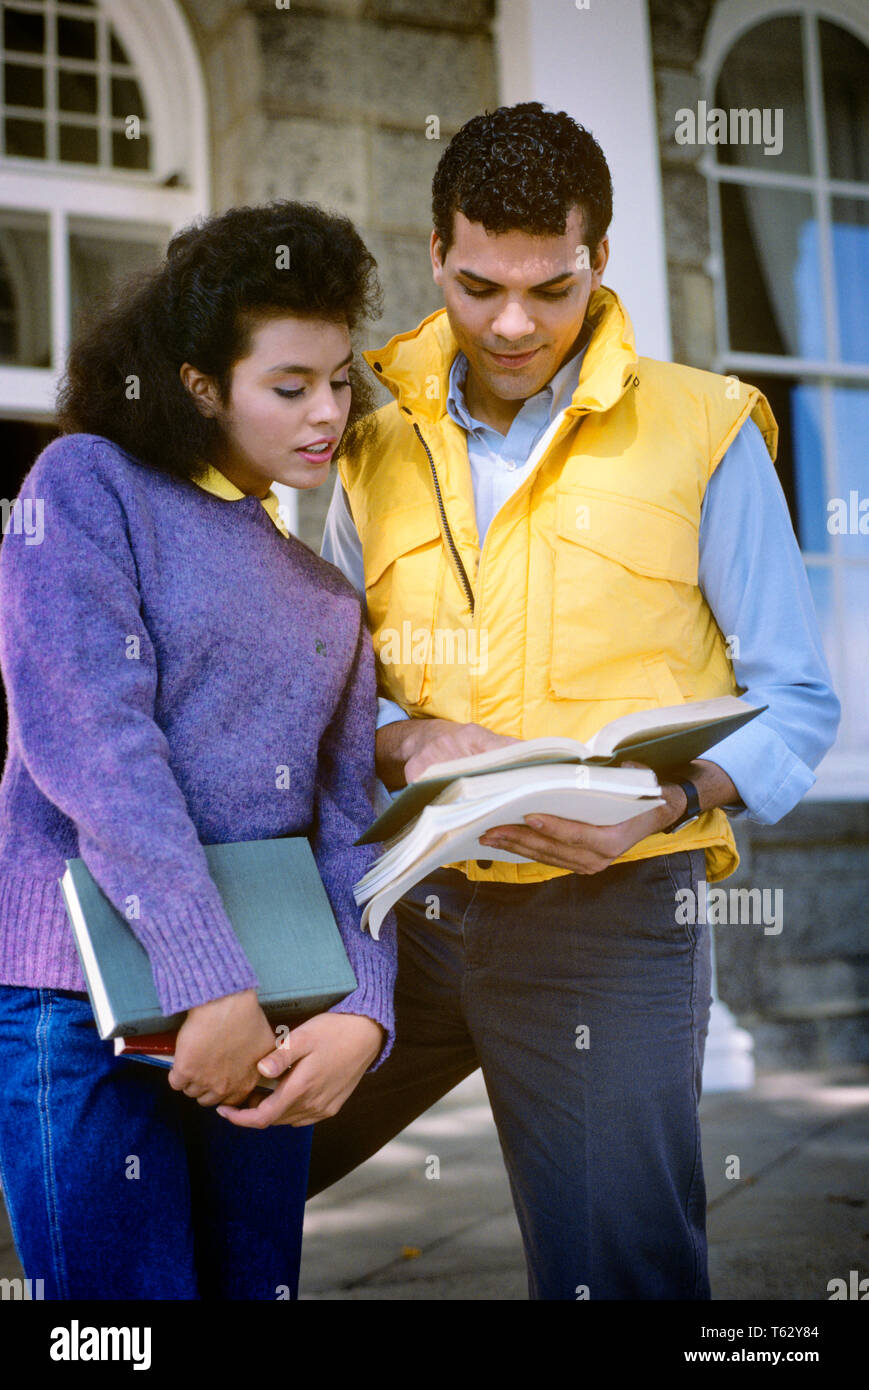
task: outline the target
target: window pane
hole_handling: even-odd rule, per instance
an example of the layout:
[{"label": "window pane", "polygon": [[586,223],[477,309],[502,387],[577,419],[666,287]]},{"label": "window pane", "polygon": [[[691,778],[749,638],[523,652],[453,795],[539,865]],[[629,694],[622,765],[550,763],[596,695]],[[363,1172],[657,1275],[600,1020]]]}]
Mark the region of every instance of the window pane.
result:
[{"label": "window pane", "polygon": [[110,33],[110,54],[112,62],[119,65],[130,66],[130,60],[125,49],[118,39],[113,30]]},{"label": "window pane", "polygon": [[18,11],[6,8],[4,14],[4,47],[8,49],[25,52],[40,53],[44,50],[45,38],[45,26],[43,16],[36,14]]},{"label": "window pane", "polygon": [[124,118],[129,115],[135,115],[144,118],[146,114],[140,88],[139,83],[132,79],[122,78],[112,78],[111,86],[112,102],[112,116],[119,118]]},{"label": "window pane", "polygon": [[[716,87],[715,106],[726,111],[757,109],[766,120],[765,130],[760,119],[755,122],[752,143],[719,144],[714,147],[720,163],[785,172],[809,173],[809,145],[805,109],[801,31],[801,21],[795,17],[773,19],[754,27],[736,42],[723,64]],[[731,133],[728,117],[728,140]]]},{"label": "window pane", "polygon": [[869,200],[836,198],[832,200],[832,227],[841,358],[847,362],[869,362]]},{"label": "window pane", "polygon": [[830,177],[836,179],[869,182],[869,49],[854,36],[837,25],[821,20],[819,28]]},{"label": "window pane", "polygon": [[[845,555],[869,557],[869,423],[869,388],[854,386],[839,386],[833,390],[838,488],[837,505],[831,509],[828,525],[838,534],[838,546]],[[869,615],[866,619],[869,628]]]},{"label": "window pane", "polygon": [[5,122],[5,153],[10,156],[45,159],[45,128],[43,122],[27,121],[9,117]]},{"label": "window pane", "polygon": [[42,67],[32,67],[6,63],[4,67],[5,104],[9,106],[20,106],[41,108],[45,105],[44,74]]},{"label": "window pane", "polygon": [[779,427],[779,439],[776,466],[801,549],[807,552],[828,553],[831,548],[831,539],[826,527],[828,490],[824,480],[821,418],[821,398],[819,388],[793,378],[753,374],[747,379],[767,397]]},{"label": "window pane", "polygon": [[730,345],[733,350],[774,353],[817,359],[826,357],[817,227],[810,195],[786,190],[721,184],[722,231],[727,293]]},{"label": "window pane", "polygon": [[103,298],[125,276],[135,271],[150,269],[159,262],[169,234],[165,228],[136,228],[135,240],[125,235],[123,225],[116,228],[112,225],[80,218],[72,224],[69,243],[70,261],[71,316],[73,330],[83,313]]},{"label": "window pane", "polygon": [[69,125],[62,125],[59,130],[59,159],[64,162],[95,164],[99,162],[98,132],[95,128]]},{"label": "window pane", "polygon": [[48,218],[42,215],[5,212],[0,215],[0,275],[4,281],[2,317],[4,326],[0,360],[9,364],[37,367],[51,366],[50,355],[49,247]]},{"label": "window pane", "polygon": [[141,134],[138,139],[128,139],[124,132],[112,131],[112,160],[114,167],[133,170],[146,170],[150,168],[150,139],[146,134]]},{"label": "window pane", "polygon": [[89,60],[96,60],[96,27],[93,21],[58,17],[57,23],[57,48],[60,56]]},{"label": "window pane", "polygon": [[96,114],[98,109],[97,79],[95,75],[61,70],[58,75],[58,92],[59,106],[62,110],[92,114]]}]

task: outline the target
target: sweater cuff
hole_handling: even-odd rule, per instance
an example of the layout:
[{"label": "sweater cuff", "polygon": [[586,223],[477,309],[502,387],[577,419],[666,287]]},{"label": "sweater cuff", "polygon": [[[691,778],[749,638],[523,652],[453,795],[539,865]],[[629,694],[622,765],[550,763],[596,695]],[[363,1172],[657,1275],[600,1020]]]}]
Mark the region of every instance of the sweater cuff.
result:
[{"label": "sweater cuff", "polygon": [[258,980],[221,904],[188,899],[171,905],[147,921],[147,933],[139,934],[151,960],[155,986],[163,1014],[170,1015],[211,1000],[258,986]]},{"label": "sweater cuff", "polygon": [[385,953],[377,952],[352,963],[359,982],[355,990],[331,1008],[328,1012],[356,1014],[369,1017],[382,1026],[387,1035],[380,1052],[368,1070],[374,1072],[385,1062],[391,1051],[395,1040],[395,1030],[393,996],[396,976],[396,964],[394,959]]}]

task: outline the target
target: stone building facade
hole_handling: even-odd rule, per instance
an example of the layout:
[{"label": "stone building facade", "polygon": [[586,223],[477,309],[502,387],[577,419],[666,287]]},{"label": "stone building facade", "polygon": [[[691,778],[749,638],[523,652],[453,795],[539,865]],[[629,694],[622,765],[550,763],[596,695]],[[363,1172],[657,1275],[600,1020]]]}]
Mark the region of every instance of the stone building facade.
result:
[{"label": "stone building facade", "polygon": [[[272,0],[183,0],[202,52],[213,120],[212,168],[215,207],[258,202],[275,196],[314,201],[351,217],[377,260],[384,288],[383,318],[370,330],[369,341],[384,341],[440,306],[428,259],[431,178],[446,140],[473,114],[497,103],[492,0],[448,0],[448,4],[409,0],[337,0],[279,8]],[[299,496],[299,535],[318,549],[331,487]]]}]

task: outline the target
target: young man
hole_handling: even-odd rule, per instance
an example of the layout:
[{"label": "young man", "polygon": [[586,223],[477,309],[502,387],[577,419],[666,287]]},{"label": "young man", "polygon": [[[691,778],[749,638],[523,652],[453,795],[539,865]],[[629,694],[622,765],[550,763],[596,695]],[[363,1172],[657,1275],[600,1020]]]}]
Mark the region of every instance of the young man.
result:
[{"label": "young man", "polygon": [[[798,803],[835,734],[838,715],[801,560],[774,468],[775,422],[759,391],[720,376],[636,356],[629,320],[615,295],[603,286],[611,205],[610,171],[594,139],[567,116],[529,103],[471,119],[446,148],[433,181],[432,265],[446,308],[367,359],[396,398],[378,414],[378,435],[341,463],[322,550],[365,594],[383,695],[377,740],[377,769],[387,788],[398,788],[437,761],[552,732],[583,739],[628,711],[734,693],[769,710],[663,784],[665,806],[609,829],[544,815],[488,833],[483,842],[522,859],[481,859],[441,868],[399,903],[400,942],[396,1044],[392,1056],[315,1135],[310,1193],[324,1188],[369,1156],[477,1066],[482,1065],[520,1222],[533,1298],[708,1299],[698,1105],[710,993],[707,928],[677,922],[675,893],[732,873],[738,859],[725,811],[773,823]],[[466,662],[434,659],[462,646],[431,641],[437,630],[464,636]]]}]

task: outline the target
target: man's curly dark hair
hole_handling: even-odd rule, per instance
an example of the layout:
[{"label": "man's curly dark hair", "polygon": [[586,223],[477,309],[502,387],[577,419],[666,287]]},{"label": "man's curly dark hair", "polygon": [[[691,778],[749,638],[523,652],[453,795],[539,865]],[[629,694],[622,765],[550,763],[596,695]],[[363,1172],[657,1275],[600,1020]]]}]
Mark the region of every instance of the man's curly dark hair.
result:
[{"label": "man's curly dark hair", "polygon": [[473,117],[454,136],[443,153],[432,181],[433,223],[445,257],[453,241],[455,212],[459,211],[471,221],[481,223],[488,232],[497,233],[518,230],[534,235],[563,235],[570,210],[578,204],[583,213],[585,234],[592,260],[612,217],[612,182],[604,154],[592,134],[564,112],[549,112],[540,102],[526,102]]},{"label": "man's curly dark hair", "polygon": [[[127,279],[75,340],[58,396],[59,425],[63,431],[104,435],[142,462],[177,477],[192,479],[218,457],[223,436],[219,422],[202,414],[180,379],[179,368],[186,361],[215,379],[222,402],[228,401],[233,365],[248,353],[253,331],[263,320],[281,315],[310,317],[346,323],[351,332],[362,320],[379,315],[381,295],[375,261],[350,221],[312,204],[277,200],[264,205],[234,208],[181,229],[169,243],[164,260],[156,270]],[[353,389],[350,426],[374,409],[374,394],[366,371],[350,368]]]}]

